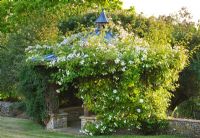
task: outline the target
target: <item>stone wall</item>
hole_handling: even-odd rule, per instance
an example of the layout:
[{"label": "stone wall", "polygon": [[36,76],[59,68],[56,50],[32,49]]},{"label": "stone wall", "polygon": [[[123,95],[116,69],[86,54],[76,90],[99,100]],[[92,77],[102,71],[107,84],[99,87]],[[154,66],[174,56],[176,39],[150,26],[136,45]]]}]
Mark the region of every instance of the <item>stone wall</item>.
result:
[{"label": "stone wall", "polygon": [[8,102],[4,102],[0,101],[0,115],[3,116],[14,116],[13,110],[11,110],[11,107],[10,109],[11,105],[15,104],[14,103]]},{"label": "stone wall", "polygon": [[175,118],[171,118],[173,119],[168,119],[169,123],[169,128],[167,132],[167,134],[178,135],[184,136],[192,138],[193,137],[199,138],[200,136],[200,120],[185,119]]},{"label": "stone wall", "polygon": [[[168,119],[169,124],[169,128],[163,133],[169,135],[174,135],[183,136],[191,138],[200,138],[200,120],[185,119],[175,118],[172,118]],[[83,128],[87,121],[88,122],[94,122],[96,121],[96,117],[95,116],[87,117],[82,116],[81,118],[80,116],[81,122],[81,128]],[[117,130],[116,134],[138,134],[138,132],[133,130],[131,132],[128,130],[121,129]]]}]

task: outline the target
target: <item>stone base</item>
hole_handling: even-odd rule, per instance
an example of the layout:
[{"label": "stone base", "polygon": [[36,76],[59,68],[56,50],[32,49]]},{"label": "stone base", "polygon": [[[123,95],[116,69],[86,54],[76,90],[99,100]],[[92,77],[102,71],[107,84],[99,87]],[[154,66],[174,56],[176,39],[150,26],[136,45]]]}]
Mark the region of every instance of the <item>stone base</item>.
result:
[{"label": "stone base", "polygon": [[81,122],[81,129],[83,129],[83,127],[84,127],[86,123],[90,122],[93,123],[97,121],[97,120],[96,116],[80,116]]},{"label": "stone base", "polygon": [[50,115],[50,119],[46,126],[47,129],[52,130],[50,129],[62,128],[67,127],[67,118],[68,114],[66,113],[61,113],[63,114],[59,114],[55,115],[55,114]]}]

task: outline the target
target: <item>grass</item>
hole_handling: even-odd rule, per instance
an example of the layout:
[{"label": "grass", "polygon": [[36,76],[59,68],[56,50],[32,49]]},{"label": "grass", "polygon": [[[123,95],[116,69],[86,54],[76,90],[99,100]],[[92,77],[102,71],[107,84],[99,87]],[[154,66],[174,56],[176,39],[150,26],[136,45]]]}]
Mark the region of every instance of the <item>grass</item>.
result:
[{"label": "grass", "polygon": [[[30,120],[13,118],[5,117],[1,117],[0,115],[0,138],[78,138],[88,138],[87,136],[76,136],[68,135],[60,132],[51,132],[47,131],[41,126],[37,124]],[[161,135],[163,136],[98,136],[94,138],[98,138],[136,138],[180,138],[182,137],[172,136],[167,136]],[[94,137],[89,137],[89,138],[93,138]]]}]

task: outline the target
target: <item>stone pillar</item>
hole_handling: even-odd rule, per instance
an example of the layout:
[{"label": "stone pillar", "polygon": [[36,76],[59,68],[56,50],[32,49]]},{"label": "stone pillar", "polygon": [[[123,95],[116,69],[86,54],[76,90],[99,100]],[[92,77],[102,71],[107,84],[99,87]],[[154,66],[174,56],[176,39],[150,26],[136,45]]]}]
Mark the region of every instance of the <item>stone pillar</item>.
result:
[{"label": "stone pillar", "polygon": [[54,115],[56,114],[51,114],[50,117],[49,123],[48,121],[46,128],[48,129],[52,129],[61,128],[67,127],[67,115],[69,114],[65,113],[61,113],[63,114],[58,114]]},{"label": "stone pillar", "polygon": [[80,116],[81,122],[81,129],[83,129],[86,123],[90,122],[91,123],[95,123],[97,119],[96,120],[96,116]]}]

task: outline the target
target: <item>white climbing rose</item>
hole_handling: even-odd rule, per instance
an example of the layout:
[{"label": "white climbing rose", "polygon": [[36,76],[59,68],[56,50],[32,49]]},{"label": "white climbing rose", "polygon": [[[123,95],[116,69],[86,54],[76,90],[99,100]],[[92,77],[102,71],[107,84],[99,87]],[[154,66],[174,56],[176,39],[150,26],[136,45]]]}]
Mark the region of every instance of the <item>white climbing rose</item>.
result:
[{"label": "white climbing rose", "polygon": [[114,88],[113,93],[117,93],[117,90],[115,89]]},{"label": "white climbing rose", "polygon": [[143,99],[139,99],[139,103],[143,103],[145,101]]},{"label": "white climbing rose", "polygon": [[80,64],[83,65],[85,61],[83,59],[82,61],[81,59]]},{"label": "white climbing rose", "polygon": [[135,110],[139,113],[141,112],[141,109],[140,110],[139,108]]},{"label": "white climbing rose", "polygon": [[121,59],[117,58],[114,60],[115,64],[117,64],[121,61],[119,60]]}]

